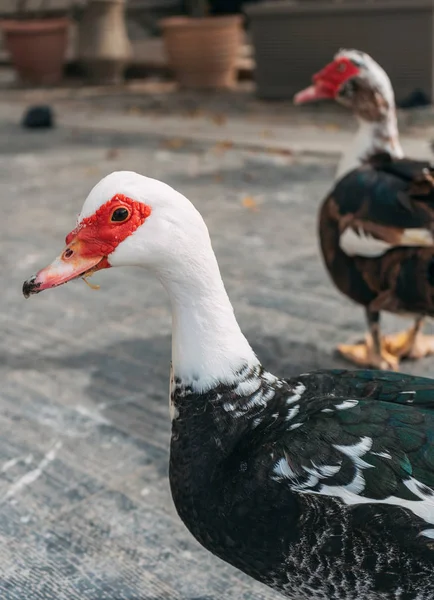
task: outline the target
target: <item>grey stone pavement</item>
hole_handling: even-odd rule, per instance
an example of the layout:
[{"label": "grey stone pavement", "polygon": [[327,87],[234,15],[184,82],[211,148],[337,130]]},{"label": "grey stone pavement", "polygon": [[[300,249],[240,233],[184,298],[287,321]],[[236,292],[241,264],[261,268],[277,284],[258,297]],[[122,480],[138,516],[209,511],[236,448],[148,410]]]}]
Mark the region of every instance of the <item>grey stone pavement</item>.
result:
[{"label": "grey stone pavement", "polygon": [[[318,126],[314,136],[308,123],[296,125],[233,112],[226,123],[222,117],[192,116],[115,109],[88,101],[58,101],[59,127],[47,132],[26,132],[18,126],[27,95],[0,102],[1,299],[0,304],[0,596],[1,600],[277,600],[277,596],[206,552],[195,542],[176,515],[170,495],[167,475],[169,434],[168,383],[170,353],[170,317],[167,299],[156,280],[139,269],[111,269],[92,278],[102,286],[95,292],[79,281],[26,300],[21,295],[22,281],[57,255],[90,188],[104,175],[117,169],[132,169],[164,180],[187,195],[202,213],[208,225],[224,279],[242,327],[265,365],[282,376],[317,368],[344,366],[333,354],[334,345],[364,332],[363,313],[332,287],[322,266],[316,240],[316,212],[332,181],[337,158],[332,139],[339,134],[341,145],[350,137],[346,130]],[[403,370],[430,376],[434,361],[429,359],[403,366]],[[408,137],[409,146],[429,156],[426,137]],[[408,324],[388,317],[385,321],[389,330]]]}]

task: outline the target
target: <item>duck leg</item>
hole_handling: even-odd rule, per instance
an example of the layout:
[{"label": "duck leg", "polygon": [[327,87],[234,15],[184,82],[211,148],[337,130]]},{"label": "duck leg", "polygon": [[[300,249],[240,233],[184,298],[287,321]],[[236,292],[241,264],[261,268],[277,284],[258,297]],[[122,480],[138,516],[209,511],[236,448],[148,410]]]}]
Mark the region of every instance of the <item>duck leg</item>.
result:
[{"label": "duck leg", "polygon": [[385,336],[383,342],[387,352],[398,358],[418,359],[429,355],[434,354],[434,335],[425,335],[421,332],[424,321],[423,317],[418,317],[415,321],[414,325],[409,329],[392,335]]},{"label": "duck leg", "polygon": [[339,345],[337,350],[343,357],[356,365],[384,370],[397,370],[399,365],[399,358],[389,352],[381,340],[379,322],[380,313],[379,312],[366,309],[366,317],[368,322],[369,332],[366,337],[365,342],[352,345]]}]

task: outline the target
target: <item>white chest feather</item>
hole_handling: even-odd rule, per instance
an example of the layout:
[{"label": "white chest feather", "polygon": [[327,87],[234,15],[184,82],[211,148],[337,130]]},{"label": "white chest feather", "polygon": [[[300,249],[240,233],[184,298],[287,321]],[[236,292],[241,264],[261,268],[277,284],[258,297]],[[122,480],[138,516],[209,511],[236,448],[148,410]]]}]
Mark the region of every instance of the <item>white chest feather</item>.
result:
[{"label": "white chest feather", "polygon": [[366,232],[361,228],[356,230],[348,226],[340,236],[339,244],[341,249],[348,256],[358,256],[368,258],[373,258],[381,256],[391,249],[402,246],[411,246],[415,247],[432,246],[434,243],[434,238],[432,232],[426,229],[420,228],[411,228],[403,230],[393,243],[385,240],[376,238],[371,234]]}]

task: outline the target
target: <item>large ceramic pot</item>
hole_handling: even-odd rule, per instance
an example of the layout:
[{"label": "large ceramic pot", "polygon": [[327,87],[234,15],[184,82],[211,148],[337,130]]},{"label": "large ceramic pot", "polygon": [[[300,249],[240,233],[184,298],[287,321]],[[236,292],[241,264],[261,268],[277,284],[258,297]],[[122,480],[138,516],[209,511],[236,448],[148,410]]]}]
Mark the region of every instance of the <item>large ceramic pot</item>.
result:
[{"label": "large ceramic pot", "polygon": [[173,17],[161,20],[161,24],[165,46],[170,65],[174,72],[177,80],[182,87],[191,88],[226,88],[231,87],[235,84],[237,77],[237,61],[240,51],[242,18],[238,15],[218,16],[200,18],[180,17]]},{"label": "large ceramic pot", "polygon": [[24,83],[35,84],[54,84],[59,82],[62,77],[67,47],[69,22],[68,18],[47,18],[39,19],[5,20],[1,22],[1,28],[3,33],[5,46],[10,53],[11,59],[19,77]]},{"label": "large ceramic pot", "polygon": [[96,84],[117,84],[123,80],[124,71],[132,55],[131,45],[127,33],[125,17],[125,0],[90,0],[85,10],[79,25],[78,40],[78,58],[85,70],[89,80]]}]

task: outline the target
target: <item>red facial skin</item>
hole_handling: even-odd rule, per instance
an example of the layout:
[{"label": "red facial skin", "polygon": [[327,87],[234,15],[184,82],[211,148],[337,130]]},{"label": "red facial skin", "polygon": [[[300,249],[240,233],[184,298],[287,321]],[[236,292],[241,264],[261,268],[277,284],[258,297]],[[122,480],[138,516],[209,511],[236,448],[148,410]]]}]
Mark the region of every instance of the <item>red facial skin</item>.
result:
[{"label": "red facial skin", "polygon": [[[107,257],[115,250],[117,246],[140,227],[151,214],[151,207],[120,194],[116,194],[113,198],[100,207],[94,214],[89,217],[84,218],[74,230],[65,237],[67,246],[60,256],[52,264],[38,272],[36,276],[24,283],[23,291],[26,296],[60,285],[76,278],[111,266]],[[128,212],[128,216],[122,221],[112,219],[114,212],[120,208],[125,208]]]},{"label": "red facial skin", "polygon": [[[80,244],[80,256],[85,257],[95,256],[106,257],[111,254],[122,241],[142,225],[151,212],[150,207],[140,202],[135,201],[121,194],[116,194],[112,199],[104,204],[92,215],[83,219],[77,227],[66,236],[67,249],[76,244]],[[112,215],[118,208],[126,208],[130,215],[123,221],[111,221]]]},{"label": "red facial skin", "polygon": [[295,95],[294,100],[294,104],[300,104],[321,99],[334,99],[343,83],[355,76],[359,73],[359,68],[348,58],[343,57],[333,61],[327,65],[320,71],[312,76],[313,85],[303,90]]}]

